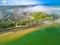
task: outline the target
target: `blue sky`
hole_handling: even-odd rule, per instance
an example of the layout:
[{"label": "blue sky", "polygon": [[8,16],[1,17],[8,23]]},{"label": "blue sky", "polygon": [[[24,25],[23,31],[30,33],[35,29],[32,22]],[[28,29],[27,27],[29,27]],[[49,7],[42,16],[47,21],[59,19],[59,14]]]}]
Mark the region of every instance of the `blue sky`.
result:
[{"label": "blue sky", "polygon": [[56,4],[60,4],[60,0],[0,0],[0,5],[27,5],[40,4],[53,4],[51,3]]}]

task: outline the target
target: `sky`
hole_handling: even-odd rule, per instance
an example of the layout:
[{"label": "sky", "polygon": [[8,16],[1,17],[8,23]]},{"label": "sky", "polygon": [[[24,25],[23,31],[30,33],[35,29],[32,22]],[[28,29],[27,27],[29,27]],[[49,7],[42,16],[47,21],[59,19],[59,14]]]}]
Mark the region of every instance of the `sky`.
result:
[{"label": "sky", "polygon": [[60,4],[60,0],[0,0],[0,5],[27,5],[40,4]]}]

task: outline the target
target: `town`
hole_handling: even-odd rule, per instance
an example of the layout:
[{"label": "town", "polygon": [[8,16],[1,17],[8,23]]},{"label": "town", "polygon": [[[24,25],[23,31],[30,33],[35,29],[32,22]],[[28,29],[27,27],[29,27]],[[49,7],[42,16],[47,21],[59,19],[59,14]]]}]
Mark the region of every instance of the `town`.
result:
[{"label": "town", "polygon": [[[15,27],[16,29],[16,27],[20,27],[24,26],[25,28],[26,25],[30,26],[28,25],[32,25],[44,23],[45,20],[45,22],[48,21],[53,21],[53,16],[43,12],[27,12],[21,11],[18,9],[9,9],[11,10],[5,9],[6,10],[2,9],[1,10],[3,11],[0,11],[0,30],[7,29],[11,29]],[[8,11],[7,12],[7,10],[8,10]]]}]

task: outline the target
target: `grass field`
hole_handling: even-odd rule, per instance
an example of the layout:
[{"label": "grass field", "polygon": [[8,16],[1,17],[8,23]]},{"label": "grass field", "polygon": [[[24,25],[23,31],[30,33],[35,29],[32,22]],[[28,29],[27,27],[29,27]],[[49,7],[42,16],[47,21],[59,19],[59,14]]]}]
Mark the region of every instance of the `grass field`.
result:
[{"label": "grass field", "polygon": [[60,25],[56,25],[54,26],[53,26],[45,28],[39,29],[35,31],[25,35],[14,40],[8,41],[10,42],[6,41],[8,42],[3,45],[60,45]]}]

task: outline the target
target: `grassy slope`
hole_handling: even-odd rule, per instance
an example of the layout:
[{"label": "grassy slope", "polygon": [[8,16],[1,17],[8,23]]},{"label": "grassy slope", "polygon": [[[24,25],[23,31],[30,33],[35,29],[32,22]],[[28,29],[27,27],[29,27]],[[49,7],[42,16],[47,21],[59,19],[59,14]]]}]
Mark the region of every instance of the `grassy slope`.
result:
[{"label": "grassy slope", "polygon": [[44,28],[40,30],[40,29],[34,32],[28,34],[24,36],[14,40],[7,43],[5,44],[8,45],[60,45],[60,26],[51,26],[53,27]]},{"label": "grassy slope", "polygon": [[[26,34],[34,31],[40,27],[29,27],[31,28],[23,29],[19,29],[21,28],[15,29],[14,30],[16,31],[12,31],[12,29],[10,33],[10,31],[8,31],[4,33],[4,31],[1,35],[0,33],[0,45],[5,45],[6,42],[17,39],[19,37],[26,35]],[[20,31],[17,31],[18,30]]]}]

